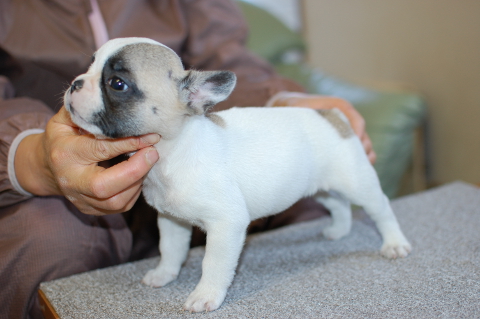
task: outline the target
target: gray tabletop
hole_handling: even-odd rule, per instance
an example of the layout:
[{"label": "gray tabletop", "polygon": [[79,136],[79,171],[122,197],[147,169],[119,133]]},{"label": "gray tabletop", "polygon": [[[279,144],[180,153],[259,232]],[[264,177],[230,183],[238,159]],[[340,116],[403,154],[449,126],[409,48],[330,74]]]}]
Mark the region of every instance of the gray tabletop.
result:
[{"label": "gray tabletop", "polygon": [[191,249],[188,259],[177,280],[163,288],[149,288],[140,283],[144,274],[158,263],[158,257],[103,269],[44,283],[40,286],[61,318],[280,318],[480,318],[480,189],[468,184],[457,182],[431,190],[395,200],[392,205],[405,234],[413,246],[413,253],[405,259],[389,260],[379,256],[381,238],[371,221],[361,210],[355,211],[352,232],[346,237],[337,241],[329,241],[322,237],[321,230],[330,222],[328,217],[248,237],[237,271],[235,279],[221,308],[211,313],[191,314],[182,310],[182,305],[200,278],[204,247]]}]

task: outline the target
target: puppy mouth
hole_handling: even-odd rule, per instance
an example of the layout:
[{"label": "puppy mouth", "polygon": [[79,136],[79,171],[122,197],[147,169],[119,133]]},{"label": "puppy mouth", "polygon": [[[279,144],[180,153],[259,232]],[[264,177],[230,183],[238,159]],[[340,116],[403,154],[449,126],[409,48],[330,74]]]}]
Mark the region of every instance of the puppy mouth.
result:
[{"label": "puppy mouth", "polygon": [[67,110],[70,114],[71,116],[75,116],[75,110],[72,105],[72,103],[68,103],[66,106]]},{"label": "puppy mouth", "polygon": [[78,129],[77,130],[79,135],[93,135],[92,133],[88,131],[83,129],[84,128],[78,127]]},{"label": "puppy mouth", "polygon": [[75,123],[77,127],[77,131],[79,135],[87,135],[89,134],[94,135],[94,134],[83,128],[83,123],[88,124],[88,121],[87,121],[81,116],[77,113],[76,113],[74,108],[72,104],[70,103],[68,104],[67,105],[67,110],[70,114],[71,120]]},{"label": "puppy mouth", "polygon": [[[92,133],[80,126],[76,123],[78,121],[75,121],[75,124],[77,124],[77,131],[79,135],[86,135],[90,134],[91,135],[95,135]],[[79,119],[85,122],[85,120],[78,115],[75,117],[81,118]]]}]

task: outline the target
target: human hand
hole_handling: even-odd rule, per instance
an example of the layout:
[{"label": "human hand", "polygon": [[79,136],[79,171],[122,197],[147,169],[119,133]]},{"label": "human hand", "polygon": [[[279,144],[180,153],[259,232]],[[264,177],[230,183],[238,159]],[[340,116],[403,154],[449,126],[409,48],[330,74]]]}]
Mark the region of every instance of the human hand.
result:
[{"label": "human hand", "polygon": [[348,119],[353,130],[360,139],[370,162],[374,164],[376,160],[376,154],[373,148],[372,143],[365,129],[365,120],[355,108],[347,101],[340,98],[293,92],[281,92],[275,96],[273,101],[269,104],[273,106],[295,106],[306,107],[314,109],[331,109],[336,108],[343,112]]},{"label": "human hand", "polygon": [[[150,134],[139,137],[97,140],[91,135],[83,135],[79,132],[79,128],[72,122],[67,111],[62,107],[58,113],[48,122],[45,133],[27,136],[20,144],[15,155],[15,169],[18,181],[25,190],[35,195],[43,196],[52,195],[63,195],[75,205],[81,212],[92,215],[100,215],[124,212],[130,209],[140,195],[142,183],[145,176],[159,157],[157,151],[151,146],[159,141],[160,137],[156,134]],[[99,162],[111,159],[119,155],[134,151],[138,151],[127,160],[108,168],[99,167]]]}]

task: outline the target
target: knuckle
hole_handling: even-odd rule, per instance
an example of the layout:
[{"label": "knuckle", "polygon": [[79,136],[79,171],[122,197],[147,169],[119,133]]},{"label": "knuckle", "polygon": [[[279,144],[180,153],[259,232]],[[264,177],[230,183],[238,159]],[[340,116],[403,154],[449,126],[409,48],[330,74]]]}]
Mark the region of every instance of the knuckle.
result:
[{"label": "knuckle", "polygon": [[68,152],[62,151],[64,150],[57,148],[55,148],[50,151],[50,160],[53,166],[60,166],[66,162],[66,160],[69,156]]},{"label": "knuckle", "polygon": [[89,187],[91,192],[94,197],[99,198],[108,198],[109,196],[108,191],[103,180],[99,178],[94,178],[92,179],[91,179]]},{"label": "knuckle", "polygon": [[66,193],[73,188],[69,179],[65,176],[61,175],[58,175],[56,176],[55,177],[58,188],[63,192]]},{"label": "knuckle", "polygon": [[108,147],[106,142],[102,140],[97,140],[94,145],[96,146],[93,149],[93,156],[98,159],[101,160],[109,159],[110,157],[109,147]]},{"label": "knuckle", "polygon": [[148,144],[143,145],[144,142],[139,138],[129,138],[126,140],[121,142],[123,143],[118,146],[119,150],[119,153],[126,154],[124,153],[129,153],[137,151],[146,146]]},{"label": "knuckle", "polygon": [[140,138],[131,138],[129,139],[128,140],[128,150],[126,151],[132,151],[140,149],[141,145],[142,142]]},{"label": "knuckle", "polygon": [[354,110],[354,108],[352,104],[348,101],[342,98],[335,97],[333,102],[336,106],[338,108],[344,111],[350,111]]}]

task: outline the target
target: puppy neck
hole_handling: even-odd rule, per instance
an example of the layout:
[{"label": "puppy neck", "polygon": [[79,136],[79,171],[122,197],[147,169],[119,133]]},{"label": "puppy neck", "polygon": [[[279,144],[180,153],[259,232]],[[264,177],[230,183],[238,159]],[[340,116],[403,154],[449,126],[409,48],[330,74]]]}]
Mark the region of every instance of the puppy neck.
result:
[{"label": "puppy neck", "polygon": [[218,123],[224,120],[217,115],[207,115],[204,114],[200,115],[187,115],[185,116],[181,125],[178,130],[167,135],[163,135],[158,145],[161,148],[165,147],[168,148],[175,147],[187,143],[197,143],[200,141],[207,141],[213,134],[218,134],[218,130],[222,128]]}]

